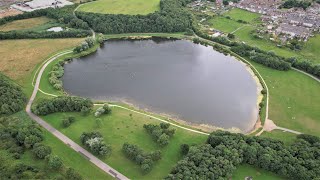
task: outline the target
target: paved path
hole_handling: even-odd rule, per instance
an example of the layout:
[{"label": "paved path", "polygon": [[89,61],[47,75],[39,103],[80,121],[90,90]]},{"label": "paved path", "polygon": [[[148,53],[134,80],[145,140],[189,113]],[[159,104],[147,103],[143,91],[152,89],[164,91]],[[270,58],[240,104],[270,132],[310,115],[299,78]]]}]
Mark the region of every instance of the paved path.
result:
[{"label": "paved path", "polygon": [[31,97],[27,105],[26,110],[27,114],[35,121],[63,142],[69,146],[77,152],[78,152],[83,156],[102,170],[107,173],[113,177],[114,177],[121,180],[125,180],[129,179],[99,159],[70,139],[64,135],[56,129],[42,119],[31,112],[31,106],[36,96],[39,89],[39,85],[41,80],[42,75],[45,69],[51,62],[60,57],[66,54],[71,53],[69,52],[64,52],[52,57],[48,60],[44,62],[46,63],[40,69],[38,74],[34,85],[34,89]]},{"label": "paved path", "polygon": [[[76,15],[75,11],[76,12],[83,4],[80,4],[77,8],[74,9],[73,14],[75,17],[79,19]],[[94,31],[91,27],[89,27],[91,32],[92,32],[92,38],[94,38],[95,40],[96,35]]]},{"label": "paved path", "polygon": [[272,120],[268,119],[265,122],[265,123],[262,130],[256,134],[256,136],[260,136],[264,131],[269,132],[273,131],[274,130],[281,130],[283,131],[292,133],[297,134],[302,134],[302,133],[297,131],[286,128],[280,127],[275,124]]},{"label": "paved path", "polygon": [[291,67],[293,70],[297,71],[306,75],[310,77],[320,83],[320,79],[312,75],[301,70],[297,69],[293,67]]}]

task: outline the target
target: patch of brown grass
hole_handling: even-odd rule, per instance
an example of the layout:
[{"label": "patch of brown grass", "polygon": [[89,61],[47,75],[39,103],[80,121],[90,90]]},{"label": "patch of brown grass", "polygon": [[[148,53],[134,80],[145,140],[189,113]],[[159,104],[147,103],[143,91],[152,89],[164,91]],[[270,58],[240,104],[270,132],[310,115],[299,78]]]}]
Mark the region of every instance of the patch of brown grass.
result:
[{"label": "patch of brown grass", "polygon": [[28,40],[6,40],[0,41],[0,55],[1,53],[0,62],[0,71],[12,79],[17,81],[22,86],[26,79],[28,79],[32,73],[32,71],[36,66],[38,64],[46,59],[50,55],[56,52],[69,48],[73,47],[80,43],[84,39],[79,38],[75,39],[50,39]]},{"label": "patch of brown grass", "polygon": [[50,21],[50,19],[45,17],[38,17],[36,18],[32,18],[28,19],[18,20],[5,24],[0,26],[0,31],[4,31],[21,30],[28,29],[39,26],[40,25]]}]

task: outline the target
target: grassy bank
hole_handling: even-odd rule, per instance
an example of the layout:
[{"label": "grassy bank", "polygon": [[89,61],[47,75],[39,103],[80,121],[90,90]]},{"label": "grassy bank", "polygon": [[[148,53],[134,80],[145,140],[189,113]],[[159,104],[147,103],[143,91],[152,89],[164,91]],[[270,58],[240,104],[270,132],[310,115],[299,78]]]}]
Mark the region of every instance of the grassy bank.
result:
[{"label": "grassy bank", "polygon": [[[159,124],[160,122],[149,117],[117,108],[113,108],[112,114],[108,116],[106,115],[101,117],[102,124],[100,128],[96,122],[96,118],[91,114],[85,117],[77,113],[56,113],[43,117],[46,121],[63,133],[79,144],[80,144],[80,136],[82,132],[99,131],[103,136],[106,142],[112,146],[112,155],[108,158],[100,158],[105,162],[109,164],[120,172],[133,179],[162,179],[169,173],[172,168],[182,157],[180,154],[180,145],[184,143],[191,144],[197,144],[204,143],[207,137],[207,136],[191,132],[178,128],[175,135],[170,141],[169,145],[163,148],[153,141],[151,137],[143,128],[143,124],[150,123]],[[139,145],[143,150],[148,152],[160,149],[163,155],[161,160],[155,164],[153,169],[150,173],[145,175],[141,172],[140,167],[125,157],[121,150],[122,146],[125,142]],[[68,128],[63,128],[61,124],[63,118],[69,116],[74,116],[77,120]]]},{"label": "grassy bank", "polygon": [[144,15],[160,10],[160,0],[147,0],[149,1],[141,0],[99,0],[93,2],[87,3],[83,5],[79,8],[79,11],[92,12],[96,13],[109,14],[122,14],[135,15],[139,14]]},{"label": "grassy bank", "polygon": [[31,29],[42,25],[50,21],[51,19],[44,17],[38,17],[36,18],[32,18],[28,19],[18,20],[11,22],[8,23],[0,26],[0,31],[4,31],[4,32],[8,31],[17,30],[22,30]]}]

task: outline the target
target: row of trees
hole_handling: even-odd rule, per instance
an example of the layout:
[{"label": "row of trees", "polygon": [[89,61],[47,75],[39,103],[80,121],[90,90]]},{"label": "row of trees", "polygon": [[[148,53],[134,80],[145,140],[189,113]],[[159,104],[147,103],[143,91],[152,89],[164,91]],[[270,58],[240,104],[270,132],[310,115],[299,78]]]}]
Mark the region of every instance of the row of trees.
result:
[{"label": "row of trees", "polygon": [[228,132],[218,131],[211,134],[208,138],[206,144],[198,146],[192,146],[185,158],[176,165],[166,179],[184,179],[188,178],[197,179],[229,179],[238,165],[242,163],[246,163],[265,170],[273,172],[281,176],[291,179],[315,179],[320,177],[320,138],[308,135],[299,135],[294,143],[290,145],[286,145],[281,141],[270,139],[271,138],[245,136],[241,134],[233,134]]},{"label": "row of trees", "polygon": [[307,0],[287,0],[283,2],[284,3],[280,5],[279,8],[284,8],[288,9],[296,7],[299,8],[307,9],[308,7],[312,5],[312,2],[311,2]]},{"label": "row of trees", "polygon": [[86,37],[92,35],[92,32],[88,30],[70,29],[69,30],[57,32],[41,31],[14,31],[4,32],[0,32],[0,40],[9,39],[32,39],[51,38],[75,38]]},{"label": "row of trees", "polygon": [[147,153],[145,152],[136,145],[126,143],[124,144],[123,145],[122,150],[127,157],[132,160],[137,164],[140,165],[141,170],[145,173],[147,173],[151,171],[153,167],[154,162],[159,161],[161,158],[161,151],[158,150],[150,153]]},{"label": "row of trees", "polygon": [[59,61],[58,63],[54,65],[49,73],[49,82],[54,88],[58,90],[62,90],[63,86],[63,82],[59,79],[64,75],[64,67],[63,67],[65,63],[64,61]]},{"label": "row of trees", "polygon": [[92,101],[90,99],[86,99],[78,97],[68,96],[60,96],[50,99],[44,99],[42,100],[38,103],[32,106],[32,110],[34,114],[41,115],[45,115],[56,112],[78,112],[87,113],[92,109],[93,105]]},{"label": "row of trees", "polygon": [[165,146],[169,144],[169,138],[173,136],[175,132],[175,129],[170,129],[170,124],[168,123],[161,123],[160,125],[148,124],[144,124],[144,126],[143,126],[146,130],[152,137],[155,142],[156,142],[161,146]]},{"label": "row of trees", "polygon": [[161,0],[160,3],[160,11],[146,15],[134,15],[112,14],[102,14],[82,12],[76,12],[77,17],[78,17],[86,22],[97,32],[109,34],[127,33],[150,32],[181,32],[185,31],[189,28],[191,28],[190,14],[187,10],[183,8],[187,3],[191,2],[191,0]]},{"label": "row of trees", "polygon": [[97,132],[88,132],[90,133],[84,132],[80,137],[82,144],[84,145],[91,150],[94,154],[102,156],[108,156],[110,155],[112,151],[111,146],[106,144],[104,141],[102,136],[101,133]]},{"label": "row of trees", "polygon": [[0,115],[3,114],[9,115],[19,111],[22,110],[26,102],[26,97],[22,90],[19,86],[15,84],[3,75],[0,72]]},{"label": "row of trees", "polygon": [[37,10],[30,12],[25,12],[25,13],[14,16],[10,16],[6,17],[0,19],[0,25],[2,25],[15,20],[27,19],[32,18],[44,16],[55,19],[62,23],[66,24],[70,27],[81,29],[89,30],[89,27],[87,23],[80,19],[79,19],[73,15],[73,11],[77,6],[78,5],[74,5],[70,6],[66,6],[62,8],[55,8],[57,9],[51,8]]},{"label": "row of trees", "polygon": [[[82,179],[81,175],[80,175],[74,170],[70,168],[66,168],[63,164],[61,158],[53,154],[50,147],[42,144],[44,138],[43,133],[38,125],[36,125],[31,121],[27,119],[22,119],[15,117],[2,117],[0,120],[0,149],[2,152],[0,155],[0,165],[0,173],[2,179],[47,179],[51,178],[47,172],[46,168],[48,168],[52,171],[60,171],[60,178],[65,179]],[[24,160],[19,160],[24,153],[28,151],[31,151],[33,155],[37,158],[46,162],[46,167],[41,168],[31,165],[24,164]],[[13,159],[8,156],[12,155]]]}]

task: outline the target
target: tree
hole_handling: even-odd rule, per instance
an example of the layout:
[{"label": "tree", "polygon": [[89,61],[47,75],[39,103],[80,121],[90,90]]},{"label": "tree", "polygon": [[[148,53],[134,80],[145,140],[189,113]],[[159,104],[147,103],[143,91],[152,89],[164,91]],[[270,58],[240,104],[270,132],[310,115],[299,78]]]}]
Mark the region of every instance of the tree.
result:
[{"label": "tree", "polygon": [[182,155],[187,155],[189,151],[189,147],[190,148],[188,144],[182,144],[180,147]]},{"label": "tree", "polygon": [[68,168],[68,170],[66,172],[67,179],[72,180],[82,180],[83,179],[79,173],[77,172],[72,168]]},{"label": "tree", "polygon": [[234,39],[235,37],[235,35],[231,33],[228,33],[227,37],[231,39]]},{"label": "tree", "polygon": [[167,146],[165,145],[169,144],[169,136],[165,134],[162,134],[157,141],[161,146]]},{"label": "tree", "polygon": [[63,162],[62,161],[58,156],[54,155],[49,155],[46,157],[48,164],[49,168],[52,169],[58,170],[59,169],[63,166]]}]

